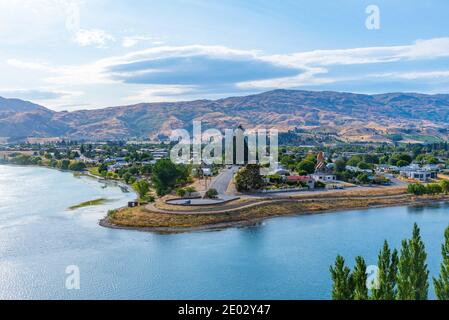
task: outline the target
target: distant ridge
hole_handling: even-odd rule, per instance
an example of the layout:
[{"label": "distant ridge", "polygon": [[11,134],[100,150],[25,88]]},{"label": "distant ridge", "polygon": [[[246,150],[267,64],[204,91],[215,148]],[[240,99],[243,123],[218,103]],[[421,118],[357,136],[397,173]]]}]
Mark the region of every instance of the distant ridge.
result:
[{"label": "distant ridge", "polygon": [[33,103],[15,99],[0,98],[0,137],[53,137],[57,136],[72,139],[107,140],[149,137],[161,135],[169,136],[173,129],[183,128],[190,129],[194,119],[203,121],[204,128],[233,128],[241,125],[246,128],[276,128],[283,132],[297,128],[321,134],[334,135],[339,139],[351,141],[390,141],[399,134],[411,141],[420,141],[418,136],[430,137],[436,141],[447,139],[449,130],[449,95],[444,94],[432,95],[413,93],[391,93],[370,95],[327,91],[284,90],[280,89],[242,97],[233,97],[216,100],[202,100],[167,103],[145,103],[94,110],[85,110],[70,112],[55,112]]}]

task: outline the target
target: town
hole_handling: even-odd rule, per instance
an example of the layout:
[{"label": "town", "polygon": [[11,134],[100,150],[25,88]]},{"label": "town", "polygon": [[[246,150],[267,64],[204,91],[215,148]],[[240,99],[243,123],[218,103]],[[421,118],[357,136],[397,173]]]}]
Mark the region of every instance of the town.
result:
[{"label": "town", "polygon": [[230,198],[225,195],[236,197],[245,193],[255,195],[272,197],[276,195],[314,192],[318,191],[356,189],[435,183],[447,177],[449,160],[448,143],[406,145],[402,144],[382,144],[342,143],[331,145],[302,146],[286,145],[280,147],[279,160],[276,171],[267,176],[261,176],[255,165],[229,166],[203,163],[199,165],[173,164],[170,160],[170,151],[174,144],[168,141],[151,142],[147,141],[131,141],[113,142],[39,141],[33,140],[25,143],[13,144],[3,143],[0,147],[0,161],[17,165],[35,165],[72,171],[85,174],[105,180],[118,181],[135,188],[139,196],[139,203],[153,202],[156,198],[171,195],[186,199],[197,198]]}]

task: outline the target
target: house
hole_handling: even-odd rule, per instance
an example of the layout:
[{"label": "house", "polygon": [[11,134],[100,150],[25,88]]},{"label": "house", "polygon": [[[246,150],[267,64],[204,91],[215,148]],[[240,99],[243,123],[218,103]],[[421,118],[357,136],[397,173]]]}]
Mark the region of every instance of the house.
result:
[{"label": "house", "polygon": [[376,172],[381,173],[386,173],[395,172],[399,171],[399,167],[385,164],[381,164],[376,166]]},{"label": "house", "polygon": [[294,183],[301,182],[305,184],[306,184],[309,189],[314,189],[315,187],[315,180],[313,179],[309,176],[287,176],[286,178],[286,182]]},{"label": "house", "polygon": [[416,164],[412,164],[412,165],[405,167],[400,168],[400,175],[409,179],[417,180],[423,182],[428,181],[431,179],[436,179],[438,175],[438,171],[436,170],[432,170],[428,168],[421,168],[417,165]]},{"label": "house", "polygon": [[312,175],[311,174],[312,179],[316,182],[320,181],[321,182],[333,182],[337,181],[336,175],[330,174],[320,173],[316,173]]},{"label": "house", "polygon": [[128,166],[130,164],[127,162],[116,162],[115,164],[111,165],[108,166],[108,171],[111,172],[115,172],[119,170],[124,167]]}]

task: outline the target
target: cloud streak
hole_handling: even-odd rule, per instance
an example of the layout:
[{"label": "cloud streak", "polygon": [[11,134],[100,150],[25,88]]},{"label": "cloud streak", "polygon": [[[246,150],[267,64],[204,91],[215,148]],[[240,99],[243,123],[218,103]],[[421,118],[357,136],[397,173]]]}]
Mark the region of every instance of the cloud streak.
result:
[{"label": "cloud streak", "polygon": [[[387,77],[409,81],[420,79],[437,79],[449,77],[448,70],[433,70],[405,71],[394,70],[397,63],[440,59],[449,57],[449,38],[436,38],[427,40],[419,40],[408,45],[327,50],[318,50],[285,54],[269,55],[253,50],[239,50],[221,46],[192,45],[188,46],[164,46],[145,49],[118,56],[106,58],[83,65],[51,66],[47,64],[10,59],[6,61],[10,66],[47,73],[46,82],[52,85],[121,85],[131,89],[131,93],[125,99],[130,101],[143,100],[171,100],[198,92],[233,92],[280,88],[296,88],[308,86],[318,87],[330,84],[373,79]],[[335,67],[344,66],[346,70],[352,66],[371,65],[377,64],[389,69],[388,72],[341,75],[335,74]],[[96,44],[102,44],[101,40],[95,39]],[[131,40],[128,46],[134,45]]]}]

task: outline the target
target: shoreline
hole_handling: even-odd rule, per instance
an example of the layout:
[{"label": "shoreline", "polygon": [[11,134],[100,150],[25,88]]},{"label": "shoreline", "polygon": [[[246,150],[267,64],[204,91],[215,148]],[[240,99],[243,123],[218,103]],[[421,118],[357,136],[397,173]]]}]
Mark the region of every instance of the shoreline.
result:
[{"label": "shoreline", "polygon": [[[111,222],[109,215],[98,222],[102,227],[120,230],[124,230],[155,233],[160,234],[175,234],[205,231],[218,231],[230,228],[235,228],[256,226],[264,221],[282,217],[304,216],[321,214],[338,213],[367,209],[366,210],[373,209],[406,206],[411,207],[415,206],[417,207],[445,203],[449,203],[449,195],[436,196],[430,197],[414,197],[404,194],[404,197],[395,202],[388,202],[382,203],[378,198],[370,200],[375,202],[371,204],[368,196],[365,200],[365,204],[356,205],[357,201],[352,205],[348,205],[340,207],[336,206],[334,201],[324,199],[318,200],[312,200],[307,204],[321,204],[322,206],[308,208],[304,205],[305,210],[301,212],[300,210],[294,211],[298,204],[307,203],[296,200],[292,200],[279,203],[262,204],[249,209],[242,209],[241,214],[249,211],[249,217],[233,220],[234,214],[230,213],[224,216],[228,216],[228,221],[220,221],[216,223],[207,223],[199,225],[185,226],[166,225],[152,226],[142,226],[136,225],[118,224]],[[274,214],[265,214],[262,212],[271,206],[275,206],[278,208],[284,208],[283,212]],[[251,211],[257,211],[259,215],[255,214],[251,216]],[[175,212],[173,215],[165,214],[169,216],[176,216]],[[153,213],[147,212],[148,216]],[[195,216],[194,214],[189,216]]]}]

